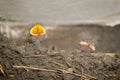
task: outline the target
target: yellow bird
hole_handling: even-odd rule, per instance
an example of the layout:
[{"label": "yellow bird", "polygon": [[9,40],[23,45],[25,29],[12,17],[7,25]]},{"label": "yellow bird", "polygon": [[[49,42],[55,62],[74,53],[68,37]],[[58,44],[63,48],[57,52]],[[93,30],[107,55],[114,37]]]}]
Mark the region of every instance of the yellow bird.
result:
[{"label": "yellow bird", "polygon": [[46,32],[45,28],[38,23],[36,24],[31,28],[29,32],[31,36],[30,39],[26,40],[30,43],[32,43],[34,41],[40,41],[46,38],[46,34],[45,36]]},{"label": "yellow bird", "polygon": [[42,27],[44,26],[42,26],[38,23],[36,24],[32,27],[30,31],[30,35],[35,36],[39,35],[43,35],[46,34],[46,30]]}]

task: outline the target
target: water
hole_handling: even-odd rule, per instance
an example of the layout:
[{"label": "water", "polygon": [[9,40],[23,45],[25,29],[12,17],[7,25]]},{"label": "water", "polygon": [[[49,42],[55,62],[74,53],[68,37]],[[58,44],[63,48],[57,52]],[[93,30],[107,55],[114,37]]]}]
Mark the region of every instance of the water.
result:
[{"label": "water", "polygon": [[76,24],[80,22],[88,22],[93,21],[103,22],[107,21],[111,22],[120,20],[120,0],[0,0],[0,16],[8,18],[10,18],[23,21],[26,22],[40,22],[44,24]]}]

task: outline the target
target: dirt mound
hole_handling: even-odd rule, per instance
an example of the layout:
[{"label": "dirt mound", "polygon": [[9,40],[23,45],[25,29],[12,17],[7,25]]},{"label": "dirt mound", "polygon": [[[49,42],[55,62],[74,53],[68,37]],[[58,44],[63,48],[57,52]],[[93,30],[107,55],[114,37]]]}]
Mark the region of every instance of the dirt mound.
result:
[{"label": "dirt mound", "polygon": [[0,72],[1,70],[0,79],[3,80],[119,80],[120,78],[120,56],[119,54],[109,53],[82,53],[78,50],[75,50],[71,52],[62,51],[58,51],[54,49],[54,45],[53,47],[49,47],[42,44],[42,42],[35,42],[30,44],[26,43],[21,44],[19,45],[15,43],[14,43],[1,35],[0,36],[0,65],[1,63]]}]

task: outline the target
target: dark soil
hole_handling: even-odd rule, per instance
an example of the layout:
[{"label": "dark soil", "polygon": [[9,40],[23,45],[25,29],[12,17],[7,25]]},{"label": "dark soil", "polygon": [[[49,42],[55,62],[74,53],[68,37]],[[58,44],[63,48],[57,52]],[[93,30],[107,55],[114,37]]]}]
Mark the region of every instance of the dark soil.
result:
[{"label": "dark soil", "polygon": [[[78,49],[76,49],[72,51],[56,50],[54,46],[49,47],[44,45],[44,42],[34,42],[30,44],[28,43],[22,43],[20,44],[14,43],[5,37],[1,35],[0,36],[0,63],[3,68],[0,67],[1,72],[0,76],[0,80],[120,80],[120,54],[118,53],[83,53]],[[4,70],[5,74],[1,71]]]}]

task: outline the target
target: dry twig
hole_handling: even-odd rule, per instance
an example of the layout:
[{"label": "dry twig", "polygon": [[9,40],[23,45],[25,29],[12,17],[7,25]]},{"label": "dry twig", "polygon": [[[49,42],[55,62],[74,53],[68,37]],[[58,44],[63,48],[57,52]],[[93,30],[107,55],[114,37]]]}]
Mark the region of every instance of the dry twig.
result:
[{"label": "dry twig", "polygon": [[22,68],[27,69],[38,70],[43,71],[54,72],[58,72],[56,70],[46,69],[42,68],[38,68],[26,66],[12,66],[15,68]]},{"label": "dry twig", "polygon": [[60,63],[53,61],[49,62],[57,65],[59,66],[62,67],[65,66]]},{"label": "dry twig", "polygon": [[5,72],[3,67],[0,63],[0,71],[5,77]]},{"label": "dry twig", "polygon": [[27,66],[12,66],[15,68],[22,68],[27,69],[38,70],[42,71],[55,72],[59,72],[59,71],[63,73],[69,74],[77,76],[84,78],[88,78],[86,77],[92,78],[97,80],[97,78],[90,75],[84,74],[83,75],[72,72],[74,71],[69,71],[61,69],[57,69],[57,70],[50,69],[38,68]]},{"label": "dry twig", "polygon": [[57,52],[52,52],[54,53],[49,53],[42,55],[44,54],[35,55],[23,56],[26,57],[38,57],[51,56],[55,56],[55,55],[59,53]]}]

